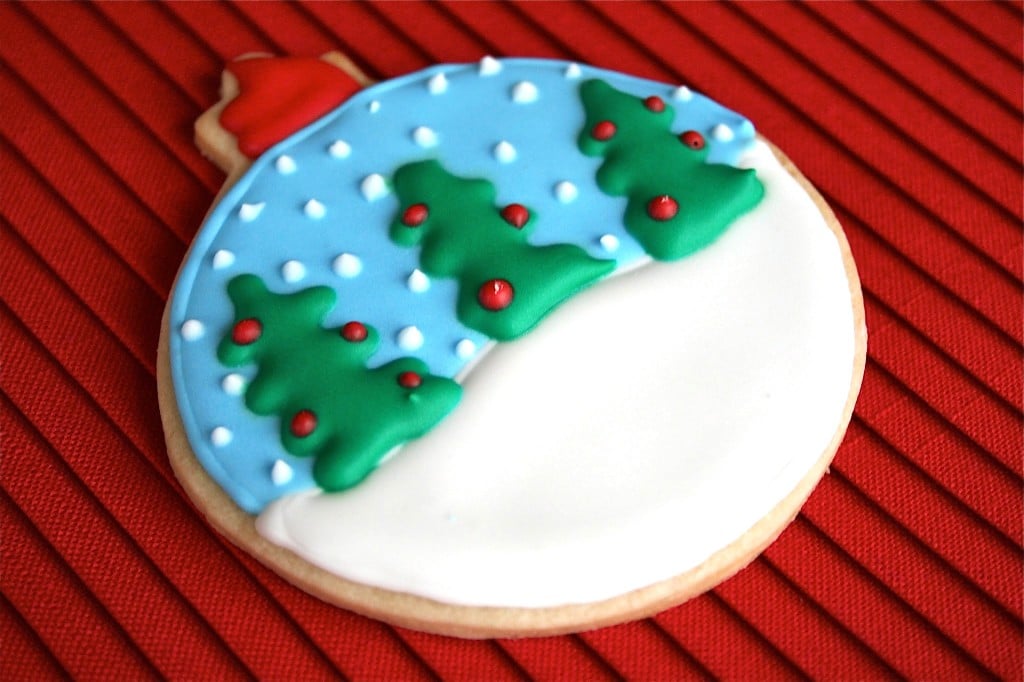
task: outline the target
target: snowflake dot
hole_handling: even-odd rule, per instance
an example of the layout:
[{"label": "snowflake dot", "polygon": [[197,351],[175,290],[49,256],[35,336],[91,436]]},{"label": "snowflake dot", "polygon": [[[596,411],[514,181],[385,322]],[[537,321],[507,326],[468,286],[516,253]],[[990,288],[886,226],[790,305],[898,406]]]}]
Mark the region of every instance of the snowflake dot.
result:
[{"label": "snowflake dot", "polygon": [[232,252],[224,249],[220,249],[214,253],[212,260],[212,265],[214,269],[223,269],[229,267],[235,263],[235,254]]},{"label": "snowflake dot", "polygon": [[303,210],[306,216],[312,219],[318,219],[323,218],[326,212],[325,206],[319,201],[315,199],[309,199],[303,207]]},{"label": "snowflake dot", "polygon": [[491,76],[500,72],[502,68],[501,62],[489,55],[482,58],[479,63],[478,73],[482,76]]},{"label": "snowflake dot", "polygon": [[183,339],[187,341],[193,341],[197,340],[203,336],[205,329],[203,324],[199,321],[194,319],[191,319],[184,322],[180,328],[180,332]]},{"label": "snowflake dot", "polygon": [[283,486],[290,482],[294,477],[294,471],[291,466],[279,458],[274,463],[271,470],[271,481],[277,486]]},{"label": "snowflake dot", "polygon": [[411,352],[417,350],[423,346],[424,342],[424,337],[421,331],[415,326],[408,326],[401,329],[397,335],[397,344],[403,350]]},{"label": "snowflake dot", "polygon": [[281,270],[283,279],[289,283],[294,283],[303,279],[306,275],[306,268],[302,263],[296,260],[289,260],[283,264]]},{"label": "snowflake dot", "polygon": [[475,353],[476,349],[476,344],[470,339],[464,338],[455,343],[455,354],[462,359],[467,359]]},{"label": "snowflake dot", "polygon": [[333,271],[338,275],[345,278],[352,278],[358,276],[362,270],[362,262],[360,258],[350,253],[342,253],[333,260],[332,267]]},{"label": "snowflake dot", "polygon": [[245,385],[245,378],[240,374],[234,372],[223,377],[221,385],[225,393],[236,396],[241,394],[243,392]]},{"label": "snowflake dot", "polygon": [[438,145],[438,134],[432,129],[425,126],[417,126],[412,132],[412,139],[420,148],[429,148]]},{"label": "snowflake dot", "polygon": [[599,242],[603,249],[609,253],[614,252],[620,247],[620,240],[613,234],[608,233],[603,235],[599,238]]},{"label": "snowflake dot", "polygon": [[294,173],[297,169],[297,165],[293,158],[287,155],[282,155],[276,159],[275,164],[276,170],[283,175],[288,175]]},{"label": "snowflake dot", "polygon": [[261,202],[257,203],[242,203],[238,212],[239,219],[245,222],[250,222],[256,219],[262,211],[265,206],[265,202]]},{"label": "snowflake dot", "polygon": [[510,143],[508,141],[502,140],[494,147],[493,152],[495,159],[501,163],[510,163],[517,158],[517,152],[514,146]]},{"label": "snowflake dot", "polygon": [[422,293],[426,291],[430,288],[430,279],[424,272],[417,268],[411,272],[406,281],[408,289],[414,293]]},{"label": "snowflake dot", "polygon": [[512,101],[518,104],[523,104],[532,103],[538,100],[539,96],[539,92],[537,86],[533,83],[529,81],[520,81],[513,86],[511,93],[511,97]]},{"label": "snowflake dot", "polygon": [[387,183],[382,175],[378,173],[374,173],[365,177],[360,184],[360,191],[366,200],[372,202],[384,196],[388,193]]},{"label": "snowflake dot", "polygon": [[578,195],[578,189],[575,184],[569,181],[561,181],[555,185],[554,192],[556,197],[559,202],[565,204],[570,203],[576,199]]},{"label": "snowflake dot", "polygon": [[334,158],[342,159],[348,157],[351,153],[351,146],[343,140],[335,140],[328,148],[328,153]]},{"label": "snowflake dot", "polygon": [[210,436],[211,443],[216,447],[223,447],[229,445],[233,438],[233,432],[224,426],[217,426],[211,431]]}]

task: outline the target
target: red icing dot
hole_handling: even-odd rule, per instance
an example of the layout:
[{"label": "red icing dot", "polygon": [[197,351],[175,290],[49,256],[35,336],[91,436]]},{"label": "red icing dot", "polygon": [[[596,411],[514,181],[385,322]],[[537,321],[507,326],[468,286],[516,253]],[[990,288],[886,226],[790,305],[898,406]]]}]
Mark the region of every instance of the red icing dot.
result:
[{"label": "red icing dot", "polygon": [[405,388],[410,388],[410,389],[419,387],[422,383],[422,378],[418,373],[411,371],[407,371],[400,373],[397,377],[397,381],[399,385]]},{"label": "red icing dot", "polygon": [[679,138],[682,143],[695,150],[700,150],[704,148],[705,144],[705,138],[698,132],[691,129],[680,134]]},{"label": "red icing dot", "polygon": [[428,206],[423,203],[418,203],[412,205],[405,209],[402,216],[401,221],[404,225],[411,227],[416,227],[425,222],[429,214]]},{"label": "red icing dot", "polygon": [[646,108],[655,113],[659,113],[665,110],[665,103],[660,97],[654,96],[649,96],[643,101]]},{"label": "red icing dot", "polygon": [[494,279],[486,281],[479,289],[477,296],[479,304],[487,310],[495,311],[502,310],[510,305],[514,296],[514,290],[511,283],[503,279]]},{"label": "red icing dot", "polygon": [[350,321],[341,328],[341,335],[346,341],[353,342],[360,342],[366,339],[368,334],[365,325],[357,321]]},{"label": "red icing dot", "polygon": [[296,413],[293,417],[290,426],[292,434],[300,438],[308,436],[316,429],[318,421],[316,415],[312,410],[304,409]]},{"label": "red icing dot", "polygon": [[677,201],[668,195],[663,195],[651,199],[647,205],[647,213],[653,219],[659,221],[667,221],[674,217],[678,212],[679,207]]},{"label": "red icing dot", "polygon": [[523,227],[529,219],[530,215],[529,210],[524,206],[518,203],[514,203],[508,205],[501,210],[501,215],[504,220],[516,228],[519,229]]},{"label": "red icing dot", "polygon": [[601,141],[606,141],[613,137],[617,131],[617,127],[612,121],[602,120],[594,125],[591,131],[591,136],[595,139]]},{"label": "red icing dot", "polygon": [[248,345],[253,343],[261,337],[262,333],[262,324],[257,318],[247,318],[236,323],[232,331],[232,340],[235,344],[242,345]]}]

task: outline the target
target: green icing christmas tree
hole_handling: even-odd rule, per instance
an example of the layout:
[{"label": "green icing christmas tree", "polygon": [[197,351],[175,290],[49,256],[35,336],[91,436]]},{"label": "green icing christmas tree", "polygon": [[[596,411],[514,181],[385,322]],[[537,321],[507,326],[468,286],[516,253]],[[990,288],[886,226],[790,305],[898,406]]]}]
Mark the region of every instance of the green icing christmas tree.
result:
[{"label": "green icing christmas tree", "polygon": [[673,108],[657,97],[642,99],[619,91],[601,80],[589,80],[581,84],[580,93],[586,113],[586,124],[578,139],[580,150],[588,155],[605,157],[596,177],[600,189],[609,195],[629,197],[623,220],[626,228],[654,259],[671,261],[682,258],[710,244],[737,218],[759,203],[764,191],[753,170],[706,163],[707,143],[698,131],[687,131],[677,135],[670,130],[674,117]]},{"label": "green icing christmas tree", "polygon": [[405,164],[394,173],[393,186],[402,206],[391,228],[391,240],[403,246],[421,245],[420,263],[422,270],[432,277],[454,278],[458,281],[457,317],[465,325],[498,340],[508,340],[524,334],[560,303],[612,271],[615,261],[594,259],[578,246],[567,244],[533,246],[526,242],[536,220],[529,209],[519,204],[500,207],[495,204],[496,193],[492,184],[486,180],[460,178],[448,172],[435,160]]},{"label": "green icing christmas tree", "polygon": [[336,295],[330,287],[314,287],[290,294],[273,294],[256,275],[241,275],[231,280],[227,290],[236,310],[233,328],[222,340],[217,353],[222,363],[229,366],[256,364],[259,371],[244,393],[246,406],[259,416],[277,415],[281,421],[281,441],[288,452],[298,456],[315,456],[313,475],[319,486],[328,491],[343,490],[361,481],[393,447],[427,432],[455,406],[461,396],[461,387],[450,379],[430,375],[424,362],[407,357],[370,370],[365,364],[380,343],[376,330],[355,320],[333,330],[321,326],[324,316],[334,307]]}]

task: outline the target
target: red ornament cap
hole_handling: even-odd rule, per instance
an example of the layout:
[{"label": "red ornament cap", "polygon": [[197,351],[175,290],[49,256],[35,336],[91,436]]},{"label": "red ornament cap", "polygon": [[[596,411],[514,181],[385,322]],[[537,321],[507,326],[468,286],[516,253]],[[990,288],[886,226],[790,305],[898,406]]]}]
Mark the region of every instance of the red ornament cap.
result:
[{"label": "red ornament cap", "polygon": [[232,330],[232,341],[238,345],[250,345],[259,339],[262,334],[262,324],[257,318],[248,318],[239,321],[234,326]]},{"label": "red ornament cap", "polygon": [[480,286],[477,296],[478,301],[483,308],[493,311],[498,311],[508,307],[512,302],[514,295],[514,290],[512,284],[506,280],[502,279],[491,279]]},{"label": "red ornament cap", "polygon": [[528,221],[530,217],[530,211],[524,206],[518,203],[514,203],[508,205],[501,210],[500,214],[504,220],[517,229],[521,229]]},{"label": "red ornament cap", "polygon": [[649,96],[644,101],[644,106],[649,110],[656,113],[662,113],[665,109],[665,103],[659,96]]},{"label": "red ornament cap", "polygon": [[594,125],[590,133],[593,138],[599,141],[606,141],[612,138],[617,131],[617,127],[612,121],[606,120],[602,120]]},{"label": "red ornament cap", "polygon": [[679,208],[678,202],[669,195],[661,195],[650,200],[647,205],[647,213],[653,219],[659,221],[666,221],[676,216]]},{"label": "red ornament cap", "polygon": [[402,215],[401,222],[405,225],[411,227],[417,227],[423,224],[429,216],[429,210],[426,204],[422,203],[417,203],[406,208]]},{"label": "red ornament cap", "polygon": [[398,384],[404,388],[409,388],[411,389],[419,387],[422,383],[422,377],[417,373],[413,371],[406,371],[400,373],[397,377]]},{"label": "red ornament cap", "polygon": [[218,117],[221,125],[237,137],[239,150],[247,157],[254,160],[273,145],[326,114],[362,88],[361,84],[332,63],[312,57],[243,58],[230,63],[226,68],[237,78],[239,95],[229,102]]},{"label": "red ornament cap", "polygon": [[680,134],[679,138],[682,143],[695,150],[700,150],[704,148],[705,144],[705,138],[698,132],[691,129]]},{"label": "red ornament cap", "polygon": [[355,321],[350,321],[341,328],[341,335],[346,341],[353,342],[360,342],[366,339],[368,334],[367,328],[361,322]]},{"label": "red ornament cap", "polygon": [[294,436],[301,438],[307,437],[316,429],[318,421],[315,413],[308,409],[303,409],[296,413],[293,417],[289,428]]}]

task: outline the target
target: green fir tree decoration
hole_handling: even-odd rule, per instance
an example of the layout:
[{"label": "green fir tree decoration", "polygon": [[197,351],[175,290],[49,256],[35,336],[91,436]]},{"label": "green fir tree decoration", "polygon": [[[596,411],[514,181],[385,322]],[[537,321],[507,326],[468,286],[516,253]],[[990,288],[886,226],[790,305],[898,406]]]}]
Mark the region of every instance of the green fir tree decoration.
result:
[{"label": "green fir tree decoration", "polygon": [[228,294],[235,308],[235,322],[218,347],[218,358],[227,366],[257,365],[258,372],[245,391],[245,404],[255,415],[279,416],[281,440],[285,449],[296,456],[315,456],[313,475],[319,487],[332,492],[353,486],[371,472],[389,451],[406,441],[424,434],[453,409],[461,396],[461,387],[450,379],[429,375],[427,365],[418,359],[403,358],[369,370],[365,364],[380,344],[376,329],[353,320],[334,330],[321,326],[325,315],[335,306],[336,294],[330,287],[318,286],[290,294],[272,293],[256,275],[241,275],[228,282]]},{"label": "green fir tree decoration", "polygon": [[581,247],[569,244],[534,246],[526,241],[537,220],[529,209],[519,204],[497,207],[495,187],[487,180],[462,178],[449,173],[435,159],[403,165],[394,173],[393,186],[400,202],[400,209],[389,234],[395,243],[408,247],[419,245],[421,270],[433,277],[457,279],[458,283],[457,317],[465,325],[498,340],[510,340],[527,332],[560,303],[611,272],[615,266],[614,261],[591,258]]},{"label": "green fir tree decoration", "polygon": [[638,98],[617,90],[605,82],[597,79],[582,82],[580,94],[586,113],[586,123],[578,138],[579,149],[587,155],[605,157],[596,175],[597,185],[608,195],[629,197],[623,221],[627,230],[654,259],[669,261],[680,259],[710,244],[737,218],[754,207],[762,198],[764,190],[753,169],[742,169],[706,162],[709,142],[697,131],[671,132],[675,111],[659,97]]}]

